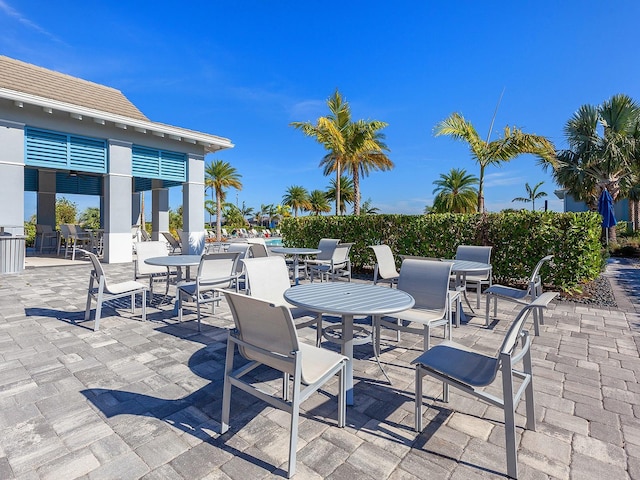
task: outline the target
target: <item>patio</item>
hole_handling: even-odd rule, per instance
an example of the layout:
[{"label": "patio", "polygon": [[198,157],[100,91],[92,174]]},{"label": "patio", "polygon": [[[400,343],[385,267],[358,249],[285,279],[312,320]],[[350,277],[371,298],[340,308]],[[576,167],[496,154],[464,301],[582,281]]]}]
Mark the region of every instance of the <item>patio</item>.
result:
[{"label": "patio", "polygon": [[[100,332],[92,332],[93,322],[82,322],[90,268],[88,263],[73,266],[28,268],[20,274],[0,276],[0,478],[35,479],[135,479],[253,479],[283,477],[288,445],[288,416],[234,389],[230,432],[219,435],[226,333],[233,321],[224,301],[214,317],[206,317],[199,335],[193,313],[180,325],[172,315],[172,305],[148,309],[147,323],[130,318],[129,310],[104,310]],[[523,415],[518,420],[520,478],[640,478],[640,371],[639,346],[640,270],[626,261],[613,261],[607,269],[619,308],[596,308],[562,302],[551,304],[540,337],[534,337],[532,349],[536,400],[537,432],[523,431]],[[404,334],[399,346],[387,339],[381,358],[394,385],[388,385],[373,359],[371,345],[355,347],[355,406],[347,408],[347,428],[336,428],[335,382],[302,404],[296,478],[365,479],[500,478],[506,470],[501,411],[453,390],[448,405],[431,398],[441,395],[441,385],[425,379],[426,429],[419,435],[413,431],[413,369],[408,363],[421,352],[421,337]],[[491,352],[498,347],[516,305],[501,301],[498,321],[484,329],[484,305],[468,323],[453,331],[455,341]],[[132,264],[105,264],[107,275],[115,281],[132,279]],[[281,379],[259,370],[254,373],[269,388],[281,388]],[[312,344],[316,333],[310,327],[299,333]],[[158,302],[164,287],[158,286],[153,301]],[[523,414],[524,401],[517,410]]]}]

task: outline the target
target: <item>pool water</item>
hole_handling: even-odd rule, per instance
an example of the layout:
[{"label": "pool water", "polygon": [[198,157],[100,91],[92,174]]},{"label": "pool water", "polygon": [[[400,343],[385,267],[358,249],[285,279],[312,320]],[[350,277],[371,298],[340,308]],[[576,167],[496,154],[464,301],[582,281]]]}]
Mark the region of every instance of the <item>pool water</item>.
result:
[{"label": "pool water", "polygon": [[277,246],[275,247],[281,246],[283,245],[282,240],[281,238],[268,238],[270,239],[265,239],[265,242],[267,246]]}]

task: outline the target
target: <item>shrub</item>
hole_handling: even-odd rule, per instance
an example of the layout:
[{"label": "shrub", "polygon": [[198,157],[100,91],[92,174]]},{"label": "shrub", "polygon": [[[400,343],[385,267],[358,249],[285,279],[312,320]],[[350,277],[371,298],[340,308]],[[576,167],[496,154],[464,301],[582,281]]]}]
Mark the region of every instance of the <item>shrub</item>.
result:
[{"label": "shrub", "polygon": [[284,219],[280,225],[285,245],[301,247],[316,248],[320,238],[339,238],[343,242],[354,242],[351,252],[352,269],[362,272],[373,267],[375,258],[369,245],[387,243],[396,255],[405,254],[441,258],[453,258],[458,244],[493,245],[492,262],[494,279],[501,283],[517,283],[527,277],[539,259],[548,254],[555,255],[553,264],[544,268],[542,274],[546,282],[563,289],[571,289],[598,276],[604,264],[599,240],[601,219],[597,213],[589,212],[572,213],[532,212],[524,211],[489,214],[435,214],[411,216],[407,215],[314,216]]}]

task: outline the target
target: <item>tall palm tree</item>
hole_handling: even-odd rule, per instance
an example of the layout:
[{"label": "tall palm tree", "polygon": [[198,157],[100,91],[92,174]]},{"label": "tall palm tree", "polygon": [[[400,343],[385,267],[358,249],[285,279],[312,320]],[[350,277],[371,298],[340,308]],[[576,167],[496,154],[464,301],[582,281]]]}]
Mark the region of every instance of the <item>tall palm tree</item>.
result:
[{"label": "tall palm tree", "polygon": [[470,174],[467,174],[466,170],[453,168],[448,174],[440,174],[440,178],[432,183],[437,186],[433,191],[436,195],[433,206],[429,211],[433,213],[470,213],[475,211],[478,192],[475,186],[479,183],[478,178]]},{"label": "tall palm tree", "polygon": [[[558,151],[558,164],[554,170],[554,179],[575,198],[586,202],[594,210],[599,196],[605,188],[611,195],[614,201],[626,194],[638,183],[637,167],[640,162],[640,108],[629,96],[618,94],[598,106],[583,105],[568,121],[565,127],[565,136],[570,149]],[[611,242],[615,242],[616,238],[615,228],[609,229]]]},{"label": "tall palm tree", "polygon": [[328,152],[323,158],[320,165],[324,167],[325,175],[335,172],[336,184],[336,215],[341,215],[341,192],[340,177],[344,168],[348,168],[353,176],[355,196],[358,200],[354,202],[354,212],[359,210],[359,175],[367,175],[371,169],[386,170],[392,168],[393,164],[384,153],[388,148],[382,142],[383,136],[379,131],[388,124],[378,121],[364,121],[352,122],[349,104],[343,98],[337,89],[327,102],[330,112],[328,116],[318,118],[315,124],[308,122],[293,122],[289,125],[302,131],[305,135],[315,138],[317,142],[321,143]]},{"label": "tall palm tree", "polygon": [[527,193],[527,197],[517,197],[512,200],[512,202],[522,202],[527,203],[532,202],[532,211],[535,211],[535,200],[543,197],[547,196],[547,193],[542,191],[538,192],[538,190],[542,185],[545,181],[541,181],[532,188],[530,186],[526,181],[525,186]]},{"label": "tall palm tree", "polygon": [[314,190],[310,193],[309,198],[310,206],[309,211],[313,212],[316,216],[322,213],[329,212],[331,209],[327,198],[326,193],[320,190]]},{"label": "tall palm tree", "polygon": [[214,189],[216,197],[216,237],[217,241],[221,241],[221,228],[222,206],[226,196],[226,189],[230,188],[234,188],[238,190],[242,189],[242,184],[240,180],[241,176],[231,164],[222,160],[214,159],[205,169],[205,185]]},{"label": "tall palm tree", "polygon": [[289,187],[283,197],[283,204],[288,206],[292,209],[294,213],[294,217],[297,218],[298,214],[298,210],[309,210],[310,208],[309,194],[305,188],[301,186],[294,185]]},{"label": "tall palm tree", "polygon": [[468,143],[472,158],[480,165],[480,172],[478,186],[477,204],[479,213],[484,211],[484,181],[485,169],[490,165],[498,165],[503,162],[507,162],[522,154],[532,154],[536,156],[544,167],[555,164],[555,154],[553,144],[543,136],[525,133],[515,127],[505,127],[503,137],[494,141],[484,140],[479,135],[474,126],[459,113],[454,113],[435,126],[435,136],[446,135],[458,140]]},{"label": "tall palm tree", "polygon": [[[379,170],[383,171],[390,170],[394,165],[384,151],[390,151],[384,142],[384,135],[379,131],[389,125],[384,122],[374,120],[370,121],[359,120],[351,125],[346,131],[348,152],[344,159],[345,167],[352,175],[354,189],[354,214],[358,215],[360,211],[360,177],[368,176],[371,170]],[[334,160],[329,154],[321,163],[325,168],[325,174],[332,172]]]},{"label": "tall palm tree", "polygon": [[342,212],[346,211],[346,204],[352,204],[354,200],[355,196],[353,182],[348,176],[341,175],[339,185],[336,185],[336,179],[332,179],[326,193],[327,198],[332,201],[336,201],[338,190],[340,193],[340,204],[339,208]]}]

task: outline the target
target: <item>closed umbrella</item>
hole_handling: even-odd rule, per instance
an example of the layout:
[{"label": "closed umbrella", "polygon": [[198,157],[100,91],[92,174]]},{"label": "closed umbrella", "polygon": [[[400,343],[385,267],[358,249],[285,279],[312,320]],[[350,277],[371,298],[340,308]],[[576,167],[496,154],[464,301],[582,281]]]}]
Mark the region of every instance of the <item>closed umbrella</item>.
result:
[{"label": "closed umbrella", "polygon": [[598,212],[602,215],[603,219],[602,223],[602,227],[606,229],[606,240],[608,245],[608,229],[615,226],[617,222],[614,211],[613,200],[609,192],[604,188],[598,200]]}]

